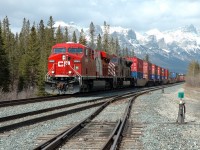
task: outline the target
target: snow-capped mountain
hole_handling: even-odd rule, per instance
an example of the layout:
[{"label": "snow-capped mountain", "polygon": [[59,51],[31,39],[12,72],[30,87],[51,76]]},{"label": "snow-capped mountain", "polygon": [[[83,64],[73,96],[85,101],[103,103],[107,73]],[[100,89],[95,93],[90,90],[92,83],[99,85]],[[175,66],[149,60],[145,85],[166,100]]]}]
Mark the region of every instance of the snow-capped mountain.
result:
[{"label": "snow-capped mountain", "polygon": [[[153,29],[146,32],[142,34],[143,33],[136,32],[132,29],[125,28],[121,27],[116,27],[110,26],[109,32],[112,37],[118,37],[121,47],[127,47],[131,52],[133,49],[136,56],[142,59],[148,54],[151,62],[163,67],[170,69],[170,71],[180,72],[181,73],[186,73],[187,68],[188,64],[191,60],[196,60],[200,61],[200,29],[196,29],[192,24],[188,26],[183,27],[162,32],[157,29]],[[83,27],[78,26],[73,23],[67,24],[63,22],[56,22],[55,27],[58,27],[59,25],[67,27],[71,36],[74,30],[77,34],[79,36],[80,31]],[[102,36],[104,30],[104,26],[95,25],[95,35],[101,34]],[[89,28],[83,28],[87,38],[89,40]]]}]

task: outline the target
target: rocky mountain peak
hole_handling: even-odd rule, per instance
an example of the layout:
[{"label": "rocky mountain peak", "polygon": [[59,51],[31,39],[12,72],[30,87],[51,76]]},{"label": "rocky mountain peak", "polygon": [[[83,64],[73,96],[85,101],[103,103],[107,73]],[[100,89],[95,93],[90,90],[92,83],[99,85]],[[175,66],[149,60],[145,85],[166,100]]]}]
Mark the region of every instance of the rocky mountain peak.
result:
[{"label": "rocky mountain peak", "polygon": [[188,32],[197,34],[197,30],[193,24],[192,24],[188,26],[186,26],[183,28],[183,32]]},{"label": "rocky mountain peak", "polygon": [[[115,38],[117,37],[119,40],[122,49],[126,47],[130,50],[134,50],[136,56],[143,59],[146,54],[149,54],[151,62],[163,67],[170,69],[170,71],[173,71],[181,73],[186,73],[188,63],[192,60],[196,60],[200,61],[200,36],[199,32],[200,30],[195,28],[193,24],[180,28],[161,32],[157,29],[148,30],[145,34],[136,32],[133,29],[127,28],[110,26],[109,31],[111,36]],[[82,28],[84,29],[87,39],[90,40],[89,32],[89,28],[84,28],[73,24],[75,23],[70,23],[66,24],[62,22],[61,26],[63,25],[67,26],[69,30],[69,34],[72,35],[73,31],[76,31],[78,37]],[[99,35],[97,34],[103,35],[104,27],[99,25],[95,25],[95,36]]]}]

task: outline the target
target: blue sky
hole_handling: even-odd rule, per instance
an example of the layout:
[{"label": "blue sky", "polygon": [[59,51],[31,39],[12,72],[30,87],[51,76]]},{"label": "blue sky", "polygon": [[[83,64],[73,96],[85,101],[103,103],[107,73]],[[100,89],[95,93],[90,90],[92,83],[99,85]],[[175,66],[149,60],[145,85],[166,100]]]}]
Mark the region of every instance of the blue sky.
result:
[{"label": "blue sky", "polygon": [[183,26],[192,24],[197,27],[200,27],[200,0],[0,0],[0,20],[2,21],[5,16],[9,18],[12,30],[17,31],[21,28],[22,24],[23,18],[29,19],[32,24],[35,20],[36,25],[42,19],[47,23],[49,16],[53,16],[54,21],[63,21],[67,23],[72,21],[79,25],[84,27],[88,27],[91,21],[95,24],[103,25],[104,20],[105,21],[112,26],[120,26],[133,29],[137,31],[146,31],[151,29],[156,28],[162,31]]}]

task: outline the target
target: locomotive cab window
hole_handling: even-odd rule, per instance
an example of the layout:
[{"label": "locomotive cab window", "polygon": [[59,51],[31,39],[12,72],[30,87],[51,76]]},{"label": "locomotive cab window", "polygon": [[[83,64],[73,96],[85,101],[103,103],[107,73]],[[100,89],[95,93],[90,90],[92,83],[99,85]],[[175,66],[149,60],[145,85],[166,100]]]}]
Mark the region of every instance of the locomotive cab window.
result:
[{"label": "locomotive cab window", "polygon": [[118,62],[118,58],[112,58],[111,61],[113,63],[117,63]]},{"label": "locomotive cab window", "polygon": [[58,53],[65,53],[66,51],[66,49],[64,48],[55,48],[54,47],[53,52],[57,54]]},{"label": "locomotive cab window", "polygon": [[83,51],[83,49],[81,48],[69,48],[68,51],[70,53],[82,53]]}]

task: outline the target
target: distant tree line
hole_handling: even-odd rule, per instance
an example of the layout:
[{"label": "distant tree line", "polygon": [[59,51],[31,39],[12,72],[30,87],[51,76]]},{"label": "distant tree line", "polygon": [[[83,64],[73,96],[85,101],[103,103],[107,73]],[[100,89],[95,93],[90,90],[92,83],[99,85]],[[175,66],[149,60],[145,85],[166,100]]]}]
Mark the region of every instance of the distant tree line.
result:
[{"label": "distant tree line", "polygon": [[4,92],[15,91],[18,93],[22,91],[29,91],[37,88],[37,95],[44,95],[44,78],[47,72],[47,59],[51,52],[51,47],[56,43],[66,42],[71,41],[76,43],[80,43],[97,50],[103,50],[110,54],[113,54],[121,56],[134,56],[134,51],[129,52],[127,47],[121,49],[118,38],[114,38],[110,36],[109,30],[110,26],[104,21],[104,30],[103,35],[99,34],[95,37],[95,26],[92,21],[89,26],[89,30],[90,40],[87,40],[83,29],[82,28],[79,35],[74,31],[71,37],[69,34],[68,28],[59,26],[56,30],[54,27],[55,23],[51,15],[46,25],[44,25],[44,21],[40,20],[39,24],[34,23],[31,25],[29,21],[25,17],[23,20],[23,24],[20,33],[14,33],[11,31],[10,24],[8,17],[6,16],[0,23],[0,92]]},{"label": "distant tree line", "polygon": [[199,62],[194,60],[190,62],[188,68],[187,76],[186,81],[187,85],[194,87],[200,87],[200,64],[198,63]]}]

